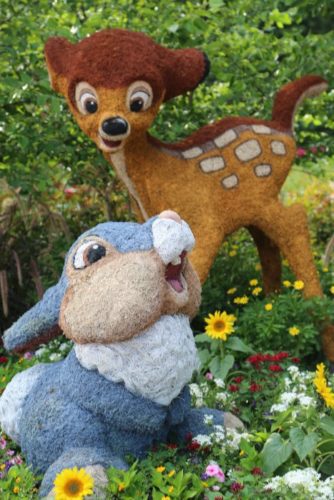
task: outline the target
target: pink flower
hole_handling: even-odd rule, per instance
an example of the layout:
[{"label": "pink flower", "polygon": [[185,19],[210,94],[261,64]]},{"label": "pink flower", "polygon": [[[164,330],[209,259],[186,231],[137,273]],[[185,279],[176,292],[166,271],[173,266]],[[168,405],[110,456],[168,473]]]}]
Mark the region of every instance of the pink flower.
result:
[{"label": "pink flower", "polygon": [[2,437],[0,439],[0,447],[1,449],[5,449],[7,444],[6,440]]},{"label": "pink flower", "polygon": [[314,154],[317,154],[318,150],[319,149],[315,146],[311,146],[313,147],[310,147],[310,151]]},{"label": "pink flower", "polygon": [[206,469],[205,472],[205,474],[209,477],[214,477],[220,482],[224,482],[225,480],[225,476],[223,472],[220,467],[216,464],[209,464]]},{"label": "pink flower", "polygon": [[33,353],[29,352],[25,352],[27,353],[24,353],[23,357],[26,359],[31,359],[33,357]]},{"label": "pink flower", "polygon": [[296,155],[296,156],[300,158],[305,156],[307,153],[305,149],[300,147],[301,148],[297,148]]},{"label": "pink flower", "polygon": [[68,197],[68,199],[72,197],[77,191],[75,188],[76,187],[67,187],[64,189],[64,193],[66,197],[67,199]]},{"label": "pink flower", "polygon": [[208,372],[205,374],[205,378],[208,380],[213,380],[213,374],[211,372]]}]

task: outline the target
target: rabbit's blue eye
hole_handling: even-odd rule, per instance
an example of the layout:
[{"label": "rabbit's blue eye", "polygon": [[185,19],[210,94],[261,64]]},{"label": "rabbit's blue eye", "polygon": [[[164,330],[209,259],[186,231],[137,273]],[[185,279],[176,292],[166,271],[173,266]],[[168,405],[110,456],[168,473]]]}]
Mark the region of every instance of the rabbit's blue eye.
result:
[{"label": "rabbit's blue eye", "polygon": [[99,244],[94,244],[88,249],[86,258],[89,264],[92,264],[99,260],[106,255],[106,248],[103,246]]}]

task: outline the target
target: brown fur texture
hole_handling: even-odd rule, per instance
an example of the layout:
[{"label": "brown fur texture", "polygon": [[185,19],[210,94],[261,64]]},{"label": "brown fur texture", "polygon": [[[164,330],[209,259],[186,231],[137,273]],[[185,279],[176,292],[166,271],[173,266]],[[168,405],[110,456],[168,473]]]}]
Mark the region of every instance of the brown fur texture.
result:
[{"label": "brown fur texture", "polygon": [[[319,76],[309,75],[283,86],[276,95],[271,121],[244,117],[230,117],[203,127],[189,137],[175,144],[168,144],[150,136],[147,132],[163,101],[192,89],[204,78],[208,68],[203,53],[195,49],[173,50],[160,47],[145,35],[121,30],[104,30],[73,45],[63,39],[56,38],[48,40],[45,52],[53,87],[65,96],[72,112],[80,127],[95,143],[115,169],[134,201],[138,218],[143,219],[167,209],[174,209],[192,228],[197,242],[191,260],[203,283],[225,237],[244,226],[249,229],[259,250],[265,288],[268,293],[279,289],[281,268],[280,253],[284,254],[297,278],[305,283],[304,293],[306,297],[316,296],[322,293],[311,251],[305,209],[299,205],[284,207],[279,199],[280,190],[294,161],[296,146],[292,133],[293,115],[298,105],[305,97],[318,94],[326,88],[326,82]],[[150,96],[152,104],[139,112],[133,112],[129,106],[129,91],[135,83],[145,82],[151,89]],[[92,114],[82,113],[74,99],[75,90],[81,81],[91,85],[98,109]],[[103,131],[103,123],[116,117],[127,124],[126,132],[107,136]],[[334,335],[326,335],[323,341],[325,353],[334,360]]]}]

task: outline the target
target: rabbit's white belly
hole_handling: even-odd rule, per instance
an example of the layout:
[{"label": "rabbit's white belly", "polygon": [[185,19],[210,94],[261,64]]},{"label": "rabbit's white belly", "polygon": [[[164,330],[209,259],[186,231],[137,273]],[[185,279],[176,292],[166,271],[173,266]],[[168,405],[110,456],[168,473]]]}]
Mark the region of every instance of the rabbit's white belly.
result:
[{"label": "rabbit's white belly", "polygon": [[31,390],[36,381],[43,373],[47,365],[45,364],[39,364],[15,375],[11,381],[7,386],[0,399],[0,423],[3,431],[12,439],[20,445],[19,424],[22,413],[22,407],[25,399]]},{"label": "rabbit's white belly", "polygon": [[179,395],[184,386],[191,380],[193,373],[200,366],[193,335],[188,316],[180,315],[164,315],[154,324],[130,340],[108,344],[75,344],[75,352],[78,360],[82,366],[89,370],[96,370],[103,376],[109,380],[117,383],[121,382],[131,392],[145,397],[163,405],[169,405],[172,400]]}]

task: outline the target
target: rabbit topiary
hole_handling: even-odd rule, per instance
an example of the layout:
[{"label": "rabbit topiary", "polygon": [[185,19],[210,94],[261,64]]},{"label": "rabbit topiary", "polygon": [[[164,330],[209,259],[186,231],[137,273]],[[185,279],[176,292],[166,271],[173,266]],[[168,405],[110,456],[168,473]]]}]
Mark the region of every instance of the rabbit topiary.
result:
[{"label": "rabbit topiary", "polygon": [[56,474],[65,468],[96,466],[126,468],[125,456],[131,454],[140,458],[157,442],[165,442],[171,439],[181,441],[188,434],[207,434],[210,429],[204,422],[205,415],[212,415],[214,424],[234,426],[243,426],[237,418],[217,410],[205,408],[192,409],[187,385],[199,364],[189,319],[195,315],[200,302],[200,282],[186,256],[195,243],[190,227],[174,212],[166,211],[142,224],[105,222],[79,236],[67,255],[63,272],[58,284],[47,291],[42,300],[17,321],[4,335],[6,349],[20,351],[30,348],[63,331],[66,337],[73,340],[74,347],[65,360],[50,364],[39,364],[15,376],[0,398],[0,421],[5,432],[20,445],[34,471],[45,474],[40,491],[42,497],[51,491]]}]

